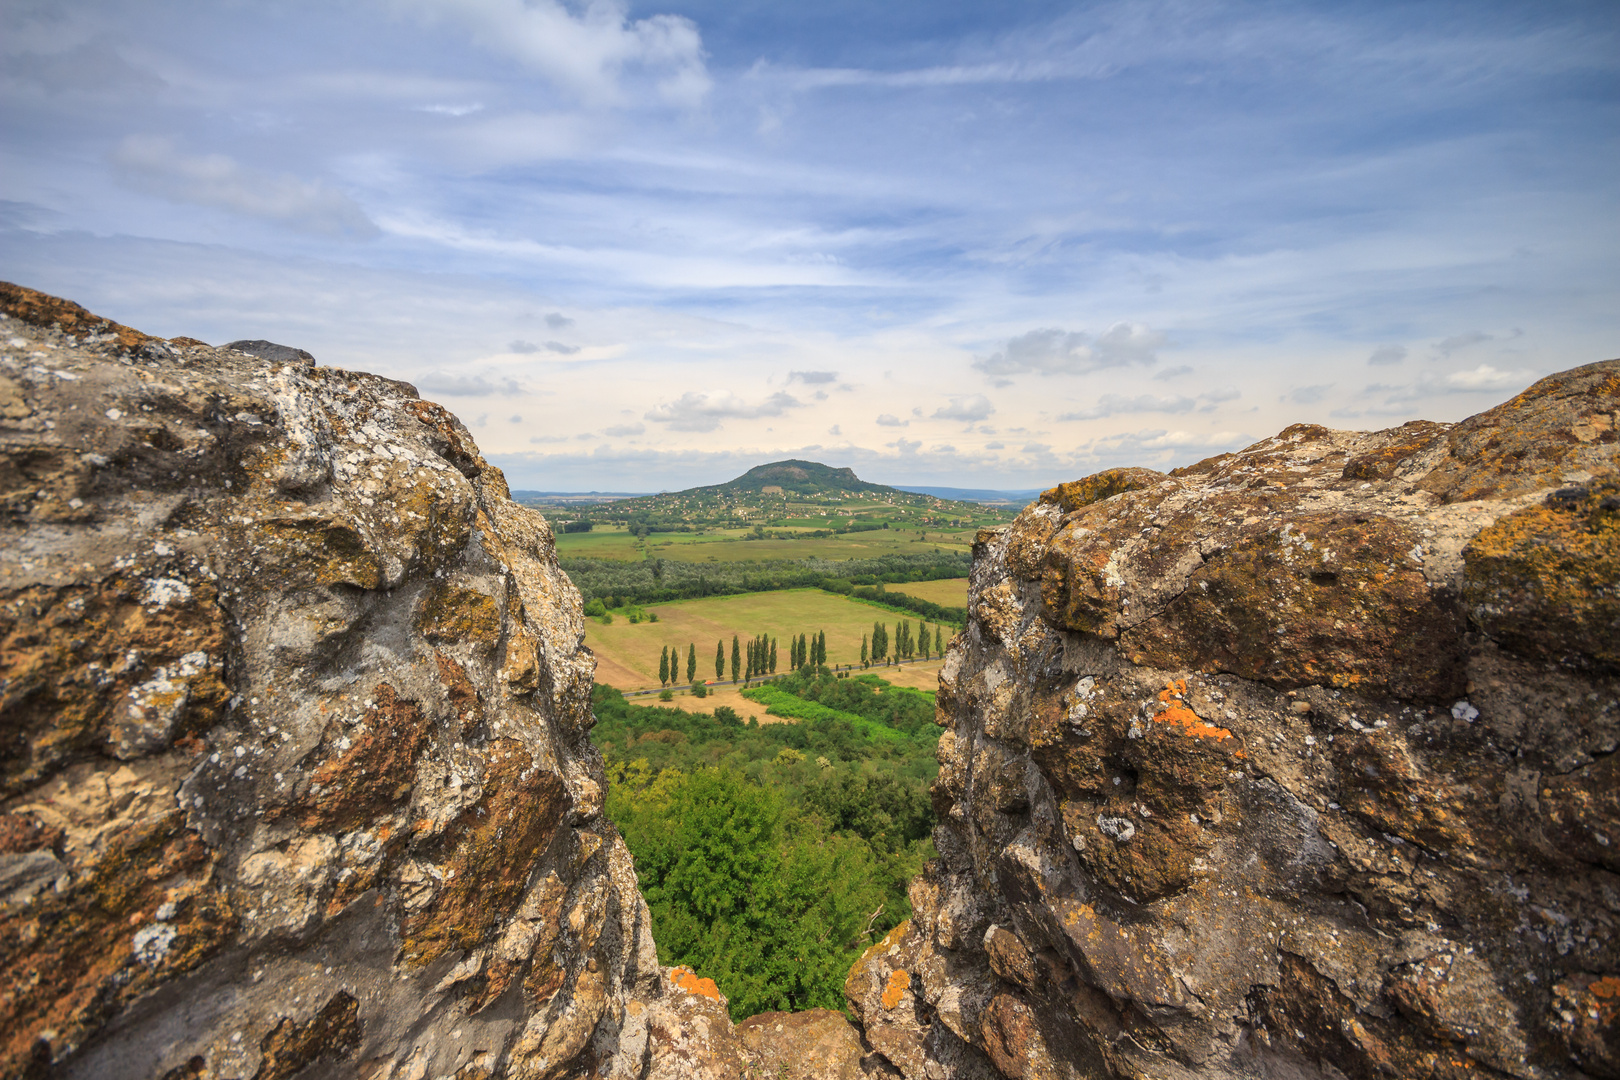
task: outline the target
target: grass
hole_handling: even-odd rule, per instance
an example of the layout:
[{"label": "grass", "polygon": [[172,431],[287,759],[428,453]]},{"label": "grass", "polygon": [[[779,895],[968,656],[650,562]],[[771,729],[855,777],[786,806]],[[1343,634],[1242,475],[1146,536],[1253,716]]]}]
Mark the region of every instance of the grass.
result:
[{"label": "grass", "polygon": [[558,557],[627,561],[638,561],[648,556],[684,562],[743,562],[782,559],[820,558],[838,561],[853,558],[872,558],[893,554],[919,554],[935,550],[969,550],[973,537],[972,531],[952,532],[928,531],[926,540],[919,540],[916,531],[879,530],[820,538],[743,540],[746,530],[717,530],[701,533],[653,533],[644,541],[624,530],[599,527],[588,533],[559,533],[556,537]]},{"label": "grass", "polygon": [[889,584],[885,586],[887,592],[899,592],[943,606],[958,607],[965,607],[967,603],[968,579],[964,577],[932,581]]},{"label": "grass", "polygon": [[[789,637],[826,631],[829,665],[858,664],[862,634],[869,634],[874,620],[888,624],[892,642],[896,624],[906,616],[889,614],[818,589],[794,589],[644,605],[647,611],[658,614],[659,622],[633,624],[618,618],[609,626],[588,618],[586,641],[599,660],[596,681],[626,691],[658,687],[659,650],[668,644],[679,648],[683,681],[688,644],[697,644],[698,678],[713,680],[716,641],[725,642],[728,679],[731,636],[745,640],[762,632],[779,639],[779,673],[786,670]],[[872,669],[887,678],[894,669],[885,667]]]}]

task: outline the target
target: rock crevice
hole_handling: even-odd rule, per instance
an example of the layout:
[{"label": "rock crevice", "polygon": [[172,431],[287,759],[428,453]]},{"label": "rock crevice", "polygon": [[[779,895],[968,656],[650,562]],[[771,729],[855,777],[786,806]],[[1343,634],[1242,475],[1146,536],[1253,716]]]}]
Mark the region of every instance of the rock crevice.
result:
[{"label": "rock crevice", "polygon": [[24,1077],[441,1077],[1250,1078],[1620,1077],[1620,650],[1620,360],[1567,371],[1470,420],[1358,434],[1308,425],[1172,473],[1118,469],[1057,487],[975,546],[968,629],[951,644],[939,689],[938,857],[910,887],[914,917],[865,952],[845,984],[851,1013],[769,1014],[732,1026],[720,991],[700,973],[659,967],[628,850],[601,814],[605,778],[589,738],[592,674],[579,596],[559,569],[548,524],[518,505],[456,418],[402,382],[329,368],[283,345],[157,339],[17,285],[0,291],[0,1075]]}]

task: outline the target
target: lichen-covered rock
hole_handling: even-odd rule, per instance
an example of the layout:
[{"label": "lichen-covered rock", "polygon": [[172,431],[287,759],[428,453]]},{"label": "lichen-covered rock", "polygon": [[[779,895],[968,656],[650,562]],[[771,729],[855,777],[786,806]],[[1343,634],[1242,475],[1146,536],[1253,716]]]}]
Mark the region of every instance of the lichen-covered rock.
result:
[{"label": "lichen-covered rock", "polygon": [[189,339],[157,340],[27,289],[0,286],[0,337],[0,981],[0,1075],[89,1077],[498,1076],[645,1075],[657,1041],[633,1015],[675,993],[659,971],[628,851],[600,813],[605,781],[588,737],[592,675],[578,595],[557,565],[548,524],[510,501],[504,482],[453,417],[400,382],[315,365],[297,350],[215,349]]},{"label": "lichen-covered rock", "polygon": [[813,1009],[798,1013],[774,1012],[753,1016],[737,1025],[736,1034],[758,1075],[773,1080],[881,1080],[900,1075],[881,1055],[870,1051],[862,1044],[860,1032],[843,1013],[825,1009]]},{"label": "lichen-covered rock", "polygon": [[1054,488],[1008,528],[980,534],[969,597],[970,625],[952,644],[940,681],[939,857],[912,886],[915,916],[856,964],[846,991],[869,1044],[910,1079],[970,1074],[984,1062],[1008,1078],[1620,1077],[1620,596],[1620,360],[1548,377],[1503,406],[1457,425],[1419,423],[1367,434],[1299,425],[1250,448],[1168,474],[1121,469]]}]

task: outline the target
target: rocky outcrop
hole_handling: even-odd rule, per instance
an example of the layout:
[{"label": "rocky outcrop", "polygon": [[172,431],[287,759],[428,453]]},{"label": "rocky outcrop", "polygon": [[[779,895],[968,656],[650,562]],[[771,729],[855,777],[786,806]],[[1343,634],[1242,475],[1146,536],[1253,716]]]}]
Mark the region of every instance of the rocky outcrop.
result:
[{"label": "rocky outcrop", "polygon": [[693,1009],[725,1012],[715,992],[658,967],[628,852],[602,814],[603,772],[588,738],[593,660],[583,646],[580,598],[557,566],[546,521],[515,504],[460,422],[402,382],[314,365],[308,354],[258,341],[219,350],[190,339],[158,340],[31,290],[0,286],[0,336],[0,1077],[521,1077],[686,1075],[685,1047],[705,1030]]},{"label": "rocky outcrop", "polygon": [[284,345],[156,339],[48,296],[0,284],[0,1073],[3,1077],[602,1077],[670,1080],[740,1078],[1620,1077],[1620,596],[1620,360],[1564,373],[1469,421],[1355,434],[1308,426],[1171,474],[1119,469],[1059,487],[977,545],[969,630],[952,645],[940,685],[939,857],[911,887],[914,917],[864,953],[845,984],[854,1026],[837,1013],[769,1014],[732,1026],[722,994],[698,972],[659,967],[628,852],[601,812],[604,776],[589,739],[591,674],[578,595],[558,569],[547,523],[516,505],[457,420],[401,382],[328,368]]},{"label": "rocky outcrop", "polygon": [[1507,403],[1455,426],[1420,422],[1369,434],[1298,425],[1252,447],[1170,473],[1119,469],[1050,490],[1009,528],[979,535],[967,629],[952,645],[940,682],[939,857],[911,887],[915,916],[856,964],[847,990],[868,1042],[908,1077],[1408,1078],[1620,1076],[1620,544],[1620,360],[1548,377]]}]

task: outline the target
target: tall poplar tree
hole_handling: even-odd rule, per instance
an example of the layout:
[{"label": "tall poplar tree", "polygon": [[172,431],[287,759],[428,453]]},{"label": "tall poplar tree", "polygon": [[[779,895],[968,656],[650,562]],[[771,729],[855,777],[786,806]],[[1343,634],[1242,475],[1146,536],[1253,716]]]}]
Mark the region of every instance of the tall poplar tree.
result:
[{"label": "tall poplar tree", "polygon": [[663,647],[661,651],[659,674],[661,686],[667,686],[669,679],[669,664],[668,647]]},{"label": "tall poplar tree", "polygon": [[739,638],[734,634],[731,649],[730,666],[732,682],[738,681],[741,666],[741,654]]},{"label": "tall poplar tree", "polygon": [[936,654],[942,657],[944,650],[944,644],[940,627],[936,626],[934,632],[934,647]]},{"label": "tall poplar tree", "polygon": [[686,681],[689,683],[696,681],[696,673],[697,661],[695,649],[695,643],[689,643],[689,648],[686,663]]},{"label": "tall poplar tree", "polygon": [[715,657],[715,677],[718,681],[724,678],[725,660],[723,640],[717,642],[717,649]]},{"label": "tall poplar tree", "polygon": [[778,658],[777,639],[773,636],[770,641],[768,670],[772,675],[777,671]]},{"label": "tall poplar tree", "polygon": [[860,650],[860,663],[863,669],[867,666],[868,660],[868,640],[867,635],[863,634]]}]

